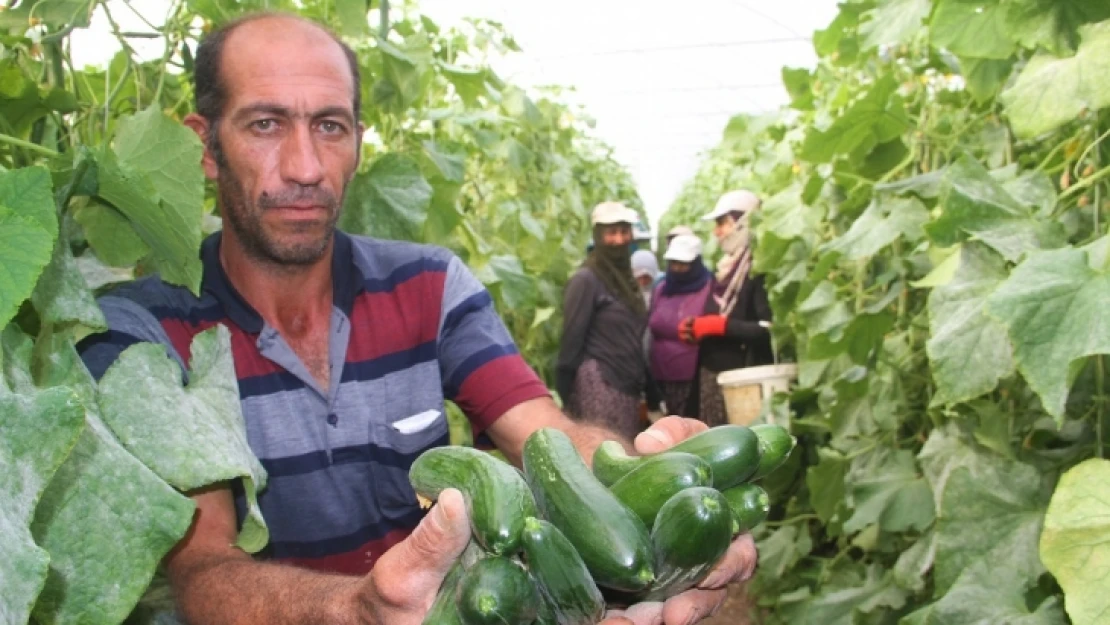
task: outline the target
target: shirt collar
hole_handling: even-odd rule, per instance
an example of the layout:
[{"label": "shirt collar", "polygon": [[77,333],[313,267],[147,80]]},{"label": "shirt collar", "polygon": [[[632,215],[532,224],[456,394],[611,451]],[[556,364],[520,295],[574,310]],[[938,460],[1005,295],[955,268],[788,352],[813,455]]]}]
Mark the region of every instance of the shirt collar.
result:
[{"label": "shirt collar", "polygon": [[[246,332],[256,334],[262,331],[264,320],[234,288],[219,260],[219,248],[223,232],[215,232],[204,240],[201,247],[201,257],[203,268],[202,292],[212,295],[232,321]],[[337,230],[334,235],[332,267],[333,304],[349,317],[356,297],[362,291],[365,280],[361,270],[354,261],[353,242],[350,236]]]}]

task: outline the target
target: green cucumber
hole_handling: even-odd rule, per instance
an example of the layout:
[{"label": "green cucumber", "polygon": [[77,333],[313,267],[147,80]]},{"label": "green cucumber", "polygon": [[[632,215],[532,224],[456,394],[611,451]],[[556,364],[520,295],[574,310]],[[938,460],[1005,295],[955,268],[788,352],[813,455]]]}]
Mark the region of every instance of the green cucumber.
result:
[{"label": "green cucumber", "polygon": [[785,463],[796,444],[796,439],[782,426],[771,424],[759,424],[751,427],[752,432],[756,434],[760,450],[760,462],[757,470],[750,479],[755,480],[766,476]]},{"label": "green cucumber", "polygon": [[618,481],[622,477],[637,467],[642,462],[642,456],[629,456],[623,445],[615,441],[604,441],[596,448],[592,458],[592,471],[599,481],[606,486],[610,486]]},{"label": "green cucumber", "polygon": [[410,467],[409,479],[417,494],[434,501],[446,487],[460,490],[465,500],[473,534],[482,547],[495,554],[504,555],[518,552],[525,518],[537,515],[535,503],[529,488],[520,472],[510,465],[474,448],[455,446],[449,446],[430,449],[419,456]]},{"label": "green cucumber", "polygon": [[[723,490],[748,480],[759,467],[761,458],[758,437],[750,428],[737,425],[721,425],[695,435],[660,453],[683,452],[692,454],[706,461],[712,467],[713,487]],[[618,443],[606,441],[596,448],[593,459],[593,470],[598,479],[609,486],[656,454],[641,456],[629,456]]]},{"label": "green cucumber", "polygon": [[522,544],[528,568],[547,604],[552,607],[557,625],[594,625],[602,619],[605,609],[605,601],[582,559],[574,547],[558,528],[546,521],[529,517],[525,522]]},{"label": "green cucumber", "polygon": [[645,458],[638,466],[611,485],[610,490],[615,496],[637,514],[646,527],[652,527],[659,509],[675,494],[687,488],[698,486],[710,486],[712,482],[712,470],[707,462],[692,454],[680,452],[665,452]]},{"label": "green cucumber", "polygon": [[511,559],[501,556],[491,556],[480,560],[464,571],[458,583],[457,594],[457,608],[462,621],[465,625],[530,625],[537,617],[540,598],[533,580],[523,568]]},{"label": "green cucumber", "polygon": [[733,516],[733,535],[749,531],[764,521],[767,517],[769,510],[769,498],[764,489],[755,484],[748,483],[739,485],[721,492],[728,503]]},{"label": "green cucumber", "polygon": [[655,559],[656,581],[644,601],[661,601],[692,587],[704,578],[727,551],[732,539],[732,513],[723,495],[713,488],[695,487],[678,492],[660,510],[651,534]]},{"label": "green cucumber", "polygon": [[646,528],[636,515],[610,492],[593,475],[566,434],[553,428],[543,428],[532,434],[524,444],[523,461],[525,474],[543,516],[561,531],[579,553],[596,583],[619,590],[637,591],[647,588],[654,578],[650,537]]},{"label": "green cucumber", "polygon": [[460,558],[452,567],[440,588],[432,606],[426,614],[421,625],[462,625],[462,621],[457,608],[457,592],[458,582],[465,568],[464,561]]}]

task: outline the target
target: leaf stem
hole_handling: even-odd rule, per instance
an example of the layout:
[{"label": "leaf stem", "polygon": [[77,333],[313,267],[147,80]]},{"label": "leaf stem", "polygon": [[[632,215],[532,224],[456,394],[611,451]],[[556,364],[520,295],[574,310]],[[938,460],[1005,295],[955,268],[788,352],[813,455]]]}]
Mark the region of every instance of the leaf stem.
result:
[{"label": "leaf stem", "polygon": [[819,520],[818,514],[808,513],[807,514],[803,514],[787,519],[780,521],[770,521],[762,523],[765,527],[772,528],[779,527],[796,523],[800,521]]},{"label": "leaf stem", "polygon": [[1096,449],[1097,457],[1104,458],[1103,424],[1105,408],[1104,385],[1104,378],[1105,374],[1104,363],[1102,354],[1096,357],[1096,405],[1097,409],[1096,414]]},{"label": "leaf stem", "polygon": [[1071,187],[1059,195],[1059,200],[1063,201],[1079,193],[1092,186],[1101,180],[1110,176],[1110,166],[1108,166],[1077,182]]},{"label": "leaf stem", "polygon": [[4,143],[18,147],[49,157],[56,157],[60,155],[59,152],[38,144],[20,139],[6,134],[0,133],[0,143]]}]

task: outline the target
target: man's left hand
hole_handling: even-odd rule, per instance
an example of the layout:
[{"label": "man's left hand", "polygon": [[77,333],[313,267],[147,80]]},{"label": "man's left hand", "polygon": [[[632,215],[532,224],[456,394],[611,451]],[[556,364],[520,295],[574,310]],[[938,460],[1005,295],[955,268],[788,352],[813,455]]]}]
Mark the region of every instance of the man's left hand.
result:
[{"label": "man's left hand", "polygon": [[[724,557],[703,581],[694,588],[669,599],[664,603],[643,603],[632,606],[623,611],[610,611],[603,625],[633,624],[638,625],[690,625],[714,614],[727,597],[727,585],[749,579],[754,572],[758,557],[754,541],[750,535],[746,533],[735,539]],[[670,416],[661,419],[636,437],[634,444],[636,452],[643,454],[660,452],[708,428],[705,423],[692,419]]]}]

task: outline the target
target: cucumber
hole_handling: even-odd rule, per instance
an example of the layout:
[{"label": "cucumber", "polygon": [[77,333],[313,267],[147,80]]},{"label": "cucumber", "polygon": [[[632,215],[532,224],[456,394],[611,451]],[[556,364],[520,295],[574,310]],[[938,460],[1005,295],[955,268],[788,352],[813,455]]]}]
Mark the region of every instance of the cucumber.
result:
[{"label": "cucumber", "polygon": [[440,588],[432,606],[426,614],[421,625],[462,625],[462,621],[457,608],[457,592],[458,582],[465,568],[464,562],[461,558],[452,567]]},{"label": "cucumber", "polygon": [[733,517],[733,535],[749,531],[766,519],[769,511],[769,498],[764,489],[755,484],[747,483],[721,491],[731,510]]},{"label": "cucumber", "polygon": [[[713,486],[720,491],[741,483],[750,478],[759,467],[760,457],[759,439],[751,429],[737,425],[721,425],[695,435],[660,453],[685,452],[700,457],[711,466],[713,478]],[[629,456],[618,443],[606,441],[596,448],[593,459],[593,472],[603,483],[610,485],[656,454],[644,456]]]},{"label": "cucumber", "polygon": [[712,482],[712,470],[707,462],[692,454],[677,452],[665,452],[648,457],[635,468],[611,485],[610,490],[615,496],[637,514],[646,527],[652,527],[659,509],[675,494],[687,488],[698,486],[710,486]]},{"label": "cucumber", "polygon": [[409,479],[417,494],[435,500],[445,488],[455,488],[461,491],[465,499],[473,535],[483,548],[495,554],[504,555],[516,553],[519,549],[521,532],[526,518],[537,514],[535,503],[529,488],[520,472],[510,465],[483,452],[469,447],[448,446],[430,449],[419,456],[410,467]]},{"label": "cucumber", "polygon": [[545,601],[552,609],[557,625],[594,625],[602,619],[605,611],[605,601],[578,552],[558,528],[546,521],[529,517],[525,522],[522,543],[527,565]]},{"label": "cucumber", "polygon": [[637,467],[642,462],[642,457],[628,455],[623,445],[615,441],[604,441],[596,448],[592,458],[592,469],[595,476],[604,486],[610,486],[616,482],[622,477]]},{"label": "cucumber", "polygon": [[755,480],[766,476],[785,463],[796,444],[796,439],[782,426],[771,424],[759,424],[751,427],[752,432],[756,434],[758,440],[761,456],[758,468],[750,479]]},{"label": "cucumber", "polygon": [[695,487],[678,492],[660,510],[651,534],[655,559],[656,581],[645,601],[660,601],[690,588],[702,580],[726,552],[732,540],[732,513],[723,495],[713,488]]},{"label": "cucumber", "polygon": [[650,537],[646,528],[636,515],[615,497],[590,471],[567,435],[553,428],[543,428],[532,434],[524,444],[523,461],[525,474],[543,516],[561,531],[581,556],[596,584],[620,590],[637,591],[648,587],[654,578]]},{"label": "cucumber", "polygon": [[540,598],[535,585],[528,573],[511,559],[501,556],[491,556],[480,560],[463,572],[458,584],[456,600],[459,614],[464,625],[530,625],[537,617]]}]

